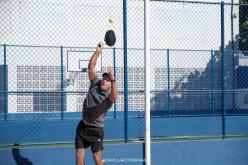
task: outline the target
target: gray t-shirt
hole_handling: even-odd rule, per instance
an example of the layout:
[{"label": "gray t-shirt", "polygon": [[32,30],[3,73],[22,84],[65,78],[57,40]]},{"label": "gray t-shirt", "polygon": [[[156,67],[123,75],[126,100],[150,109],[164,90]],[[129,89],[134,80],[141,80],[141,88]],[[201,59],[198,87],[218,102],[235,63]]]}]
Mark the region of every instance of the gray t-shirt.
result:
[{"label": "gray t-shirt", "polygon": [[93,126],[98,127],[104,127],[104,122],[106,114],[107,111],[111,108],[113,103],[108,97],[110,94],[110,92],[102,91],[101,92],[100,85],[100,79],[97,77],[95,77],[92,81],[91,79],[89,91],[84,101],[83,106],[83,119],[88,123]]}]

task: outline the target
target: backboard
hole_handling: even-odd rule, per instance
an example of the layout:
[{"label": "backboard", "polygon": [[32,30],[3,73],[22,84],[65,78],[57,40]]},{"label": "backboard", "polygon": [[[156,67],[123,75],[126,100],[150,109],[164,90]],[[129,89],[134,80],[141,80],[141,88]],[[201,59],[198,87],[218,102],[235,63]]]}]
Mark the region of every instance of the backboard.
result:
[{"label": "backboard", "polygon": [[[67,67],[67,72],[87,72],[88,68],[88,64],[90,59],[92,56],[94,52],[95,51],[82,51],[68,50],[67,53],[67,57],[66,62],[67,64],[66,69]],[[97,72],[101,72],[102,64],[102,56],[100,55],[98,59],[96,68]]]}]

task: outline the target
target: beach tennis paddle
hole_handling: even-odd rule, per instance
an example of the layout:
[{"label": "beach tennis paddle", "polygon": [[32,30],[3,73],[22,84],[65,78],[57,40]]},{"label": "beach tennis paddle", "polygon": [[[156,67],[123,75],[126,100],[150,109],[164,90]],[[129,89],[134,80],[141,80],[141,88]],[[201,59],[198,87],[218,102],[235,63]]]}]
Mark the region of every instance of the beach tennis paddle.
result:
[{"label": "beach tennis paddle", "polygon": [[105,34],[104,40],[106,45],[110,46],[114,46],[116,42],[116,36],[114,31],[112,30],[108,30]]}]

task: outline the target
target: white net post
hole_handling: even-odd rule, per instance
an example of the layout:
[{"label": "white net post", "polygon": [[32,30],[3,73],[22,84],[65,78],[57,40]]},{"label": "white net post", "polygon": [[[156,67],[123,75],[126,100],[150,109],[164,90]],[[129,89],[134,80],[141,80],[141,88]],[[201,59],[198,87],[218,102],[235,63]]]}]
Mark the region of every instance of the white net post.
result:
[{"label": "white net post", "polygon": [[150,50],[149,41],[149,0],[145,0],[144,7],[144,14],[145,22],[144,20],[145,26],[144,24],[145,33],[144,37],[145,41],[144,40],[145,54],[144,52],[145,60],[145,113],[146,111],[145,120],[145,157],[146,165],[150,165],[151,163],[150,139],[150,83],[149,85],[150,79],[150,59],[149,48]]}]

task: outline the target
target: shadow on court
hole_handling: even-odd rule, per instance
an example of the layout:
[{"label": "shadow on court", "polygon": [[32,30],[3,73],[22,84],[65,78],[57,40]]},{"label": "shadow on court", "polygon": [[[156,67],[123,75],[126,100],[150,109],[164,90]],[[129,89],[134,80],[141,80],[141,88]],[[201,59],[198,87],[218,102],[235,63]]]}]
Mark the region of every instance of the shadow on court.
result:
[{"label": "shadow on court", "polygon": [[[29,160],[27,159],[29,158],[26,158],[20,155],[20,150],[21,149],[17,148],[14,147],[12,150],[12,155],[17,165],[33,165],[33,163]],[[13,146],[19,146],[20,145],[15,143]]]}]

